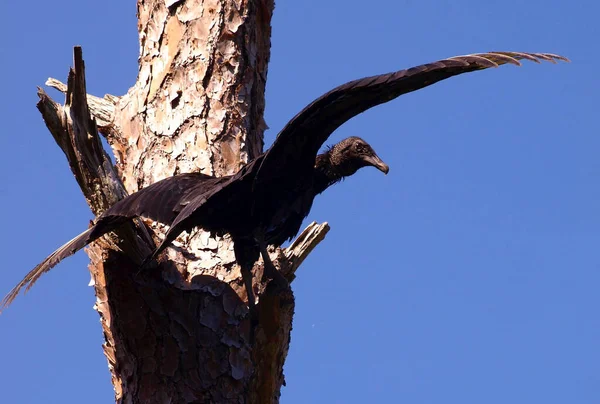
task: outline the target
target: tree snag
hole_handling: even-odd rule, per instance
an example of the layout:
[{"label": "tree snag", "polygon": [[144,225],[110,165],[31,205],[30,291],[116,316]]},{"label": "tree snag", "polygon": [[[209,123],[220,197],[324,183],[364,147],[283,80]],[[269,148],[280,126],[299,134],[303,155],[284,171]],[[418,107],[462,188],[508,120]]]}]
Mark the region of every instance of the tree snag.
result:
[{"label": "tree snag", "polygon": [[[126,195],[176,173],[196,171],[218,176],[234,173],[248,161],[262,152],[264,93],[270,49],[270,23],[274,5],[272,0],[249,2],[196,0],[174,1],[138,0],[138,27],[140,43],[139,71],[136,84],[125,95],[97,97],[86,94],[85,71],[81,48],[76,46],[67,86],[52,78],[46,84],[66,93],[65,105],[58,105],[40,89],[38,107],[49,130],[65,154],[76,179],[96,216]],[[109,364],[117,403],[227,403],[277,403],[284,380],[282,368],[288,351],[294,306],[293,294],[272,295],[261,281],[262,265],[255,266],[255,288],[261,320],[253,348],[248,344],[249,324],[246,293],[228,236],[214,238],[202,231],[182,235],[165,253],[155,269],[140,270],[139,265],[165,234],[163,225],[139,219],[87,247],[100,317],[105,337],[104,350]],[[328,225],[311,224],[287,250],[272,249],[272,259],[290,281],[297,268],[328,231]],[[101,144],[98,131],[107,139],[116,158],[114,166]]]}]

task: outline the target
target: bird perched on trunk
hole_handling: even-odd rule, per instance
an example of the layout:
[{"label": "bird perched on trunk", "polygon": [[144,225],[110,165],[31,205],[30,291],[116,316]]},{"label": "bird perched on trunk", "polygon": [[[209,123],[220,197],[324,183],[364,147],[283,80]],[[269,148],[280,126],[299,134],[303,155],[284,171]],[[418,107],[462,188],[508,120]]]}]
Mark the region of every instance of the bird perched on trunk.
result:
[{"label": "bird perched on trunk", "polygon": [[65,244],[39,264],[6,296],[2,303],[4,308],[11,303],[23,286],[31,287],[39,277],[67,257],[73,254],[98,238],[137,217],[145,217],[171,226],[164,240],[147,261],[160,253],[175,238],[184,231],[188,231],[197,226],[218,235],[229,233],[233,240],[236,260],[240,264],[248,296],[251,318],[255,319],[251,269],[262,250],[266,275],[278,281],[280,287],[287,287],[287,281],[274,267],[266,251],[267,244],[279,245],[297,234],[304,218],[308,215],[315,197],[329,187],[363,167],[372,166],[387,174],[390,169],[377,155],[368,143],[357,137],[350,137],[336,144],[324,153],[317,156],[309,177],[311,185],[286,198],[290,203],[273,208],[276,215],[274,226],[261,228],[253,218],[257,213],[269,208],[252,205],[255,174],[259,169],[262,157],[256,158],[234,175],[222,177],[214,177],[199,173],[180,174],[159,181],[119,201],[99,216],[93,226]]},{"label": "bird perched on trunk", "polygon": [[520,65],[519,60],[545,61],[569,60],[561,56],[552,54],[508,52],[492,52],[454,57],[386,74],[359,79],[342,85],[321,96],[306,107],[282,129],[271,148],[250,162],[234,175],[218,178],[195,173],[177,175],[158,182],[127,197],[110,208],[98,218],[95,225],[57,250],[31,271],[2,301],[2,308],[11,303],[22,288],[29,289],[38,278],[63,259],[82,248],[90,242],[137,216],[147,217],[171,226],[151,258],[155,257],[185,230],[198,226],[216,233],[229,233],[233,241],[236,259],[240,266],[247,291],[250,311],[254,310],[251,269],[261,254],[265,262],[265,272],[284,286],[287,282],[276,270],[270,260],[266,249],[268,245],[279,245],[297,233],[303,220],[309,213],[314,197],[339,180],[353,174],[362,167],[371,165],[386,173],[388,168],[364,140],[354,137],[344,140],[322,154],[316,155],[329,136],[343,123],[372,107],[453,76],[506,64]]}]

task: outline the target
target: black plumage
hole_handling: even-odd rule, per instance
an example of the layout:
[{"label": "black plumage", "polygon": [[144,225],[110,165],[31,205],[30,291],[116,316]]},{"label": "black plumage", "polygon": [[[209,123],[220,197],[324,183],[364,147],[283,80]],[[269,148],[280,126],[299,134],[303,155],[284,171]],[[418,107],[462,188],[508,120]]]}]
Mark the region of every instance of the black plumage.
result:
[{"label": "black plumage", "polygon": [[[350,137],[340,142],[316,158],[310,177],[312,186],[303,188],[301,192],[273,195],[283,205],[258,208],[253,202],[258,191],[253,190],[253,181],[262,161],[264,154],[243,167],[237,174],[223,177],[214,177],[198,173],[179,174],[159,181],[119,201],[98,217],[93,226],[61,247],[34,268],[1,302],[4,307],[11,303],[22,287],[30,288],[38,278],[65,258],[73,254],[98,238],[137,217],[145,217],[171,226],[163,241],[150,258],[155,257],[180,234],[197,226],[220,235],[227,233],[231,235],[237,260],[241,267],[248,294],[250,310],[254,312],[251,269],[263,249],[267,274],[285,286],[287,281],[276,271],[266,252],[266,245],[280,245],[299,231],[302,221],[309,213],[314,197],[331,185],[354,173],[360,168],[371,165],[386,173],[390,170],[365,141],[357,137]],[[262,216],[256,214],[270,208],[274,214],[269,226],[261,227]]]},{"label": "black plumage", "polygon": [[142,216],[171,225],[164,240],[151,257],[155,257],[183,231],[198,226],[217,233],[229,233],[233,240],[236,259],[240,265],[248,293],[250,310],[253,310],[254,300],[251,285],[251,267],[262,253],[267,274],[281,283],[287,283],[274,268],[266,253],[267,244],[279,245],[297,233],[303,220],[309,213],[315,196],[342,178],[351,175],[363,166],[372,165],[387,173],[388,168],[377,156],[369,145],[359,137],[348,138],[321,155],[316,154],[331,133],[346,121],[372,107],[453,76],[509,63],[519,65],[519,60],[546,61],[568,60],[562,56],[551,54],[507,52],[491,52],[450,58],[387,74],[364,78],[341,85],[315,100],[294,117],[281,131],[270,149],[246,165],[235,175],[218,178],[195,173],[177,175],[158,182],[120,201],[98,218],[95,225],[57,250],[31,271],[2,301],[2,307],[7,307],[23,287],[29,289],[36,280],[64,258],[79,250],[90,242],[134,217]]}]

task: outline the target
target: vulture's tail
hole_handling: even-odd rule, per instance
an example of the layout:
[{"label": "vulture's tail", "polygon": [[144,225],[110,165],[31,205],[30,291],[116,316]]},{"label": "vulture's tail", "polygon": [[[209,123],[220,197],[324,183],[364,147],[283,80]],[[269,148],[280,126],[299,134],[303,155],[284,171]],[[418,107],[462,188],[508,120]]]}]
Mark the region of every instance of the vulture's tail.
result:
[{"label": "vulture's tail", "polygon": [[[98,232],[95,225],[71,240],[55,251],[32,270],[4,297],[0,303],[0,312],[10,305],[19,293],[21,289],[25,287],[25,291],[28,291],[39,278],[42,275],[47,272],[62,260],[80,250],[88,244],[107,232]],[[97,234],[91,234],[95,228]]]}]

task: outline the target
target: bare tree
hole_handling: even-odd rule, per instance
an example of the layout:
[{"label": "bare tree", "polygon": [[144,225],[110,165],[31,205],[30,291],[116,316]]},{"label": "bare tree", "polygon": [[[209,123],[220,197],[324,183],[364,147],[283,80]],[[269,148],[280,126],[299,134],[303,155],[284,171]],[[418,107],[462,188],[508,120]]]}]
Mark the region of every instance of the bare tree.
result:
[{"label": "bare tree", "polygon": [[[197,171],[218,176],[237,172],[244,163],[262,153],[264,93],[270,49],[270,23],[274,5],[272,0],[246,2],[189,0],[181,1],[137,0],[140,48],[138,80],[123,97],[107,95],[102,98],[87,95],[82,48],[76,47],[67,86],[52,78],[46,83],[66,93],[64,106],[53,101],[40,88],[38,107],[52,135],[65,154],[92,211],[97,215],[128,194],[175,173]],[[202,231],[182,235],[156,269],[140,271],[139,264],[152,250],[166,230],[158,223],[139,221],[93,243],[87,250],[105,339],[104,347],[118,402],[131,403],[197,402],[278,403],[284,378],[282,370],[289,346],[294,303],[291,292],[275,295],[265,292],[260,264],[255,269],[260,323],[253,346],[249,346],[249,324],[246,295],[229,237],[212,238]],[[272,250],[272,257],[290,281],[297,267],[329,230],[327,225],[310,225],[287,250]],[[100,142],[99,132],[107,139],[117,162],[113,164]]]}]

